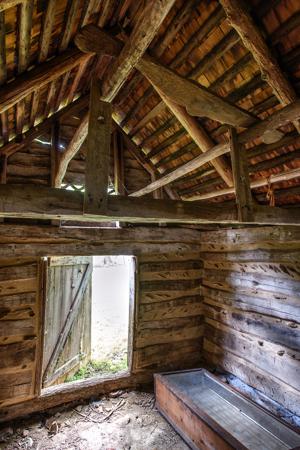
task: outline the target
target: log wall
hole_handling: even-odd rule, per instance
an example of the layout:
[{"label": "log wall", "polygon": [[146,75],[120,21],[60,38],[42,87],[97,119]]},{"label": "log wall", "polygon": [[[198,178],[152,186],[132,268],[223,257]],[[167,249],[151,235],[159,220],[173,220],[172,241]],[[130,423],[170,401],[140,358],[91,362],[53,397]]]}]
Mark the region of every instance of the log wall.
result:
[{"label": "log wall", "polygon": [[0,408],[9,405],[31,399],[37,395],[39,391],[37,380],[39,376],[39,356],[41,341],[40,324],[41,326],[39,294],[40,288],[39,264],[37,259],[30,259],[0,259]]},{"label": "log wall", "polygon": [[[2,258],[6,255],[6,259],[0,265],[0,339],[2,356],[0,359],[0,401],[6,399],[0,406],[0,422],[79,398],[94,396],[98,393],[121,388],[132,387],[151,382],[153,372],[194,367],[200,365],[202,352],[203,320],[203,307],[200,293],[202,273],[202,264],[198,245],[200,234],[197,230],[186,229],[184,234],[182,229],[147,228],[123,230],[121,234],[118,229],[114,235],[112,230],[70,230],[62,228],[56,231],[56,237],[50,238],[53,227],[45,227],[10,225],[1,224],[2,232],[0,242]],[[132,373],[110,382],[84,380],[81,388],[77,392],[71,382],[61,386],[61,393],[55,385],[43,390],[43,395],[39,397],[40,364],[35,364],[41,361],[38,344],[42,341],[42,328],[38,317],[43,298],[41,289],[40,272],[37,258],[64,248],[65,253],[90,254],[109,254],[109,247],[112,254],[137,254],[136,289],[132,353]],[[11,373],[17,373],[15,385],[11,387]],[[11,331],[18,327],[20,329],[13,338],[9,338]],[[12,252],[24,258],[7,259]],[[5,373],[10,373],[9,377],[1,378]],[[67,233],[63,239],[60,233]],[[109,238],[108,246],[104,242]],[[87,243],[83,238],[85,234]]]},{"label": "log wall", "polygon": [[252,387],[256,388],[294,413],[300,416],[300,228],[264,227],[202,233],[202,243],[204,267],[202,292],[204,299],[205,327],[204,336],[204,355],[208,362],[237,376]]},{"label": "log wall", "polygon": [[202,264],[199,253],[187,253],[183,254],[161,254],[142,256],[138,257],[138,281],[136,323],[133,360],[133,371],[138,372],[148,370],[152,372],[193,367],[199,365],[201,360],[203,328],[203,306],[200,294],[202,274]]}]

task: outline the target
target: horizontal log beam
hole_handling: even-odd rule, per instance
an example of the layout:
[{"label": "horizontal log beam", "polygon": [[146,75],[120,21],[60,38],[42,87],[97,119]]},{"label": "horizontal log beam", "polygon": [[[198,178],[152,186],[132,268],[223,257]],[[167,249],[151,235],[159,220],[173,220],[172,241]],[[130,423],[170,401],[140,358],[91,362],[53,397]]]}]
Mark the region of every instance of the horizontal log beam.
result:
[{"label": "horizontal log beam", "polygon": [[49,226],[30,226],[6,224],[0,224],[0,257],[16,257],[80,255],[116,255],[120,254],[129,255],[143,255],[163,253],[172,253],[177,254],[200,251],[200,232],[197,230],[185,228],[183,233],[182,228],[142,227],[115,229],[61,227]]},{"label": "horizontal log beam", "polygon": [[[230,208],[209,204],[204,204],[172,200],[162,200],[114,196],[108,198],[107,211],[105,215],[83,215],[83,193],[51,188],[41,187],[37,190],[35,185],[22,186],[18,185],[0,185],[0,217],[72,220],[83,222],[93,222],[98,223],[110,221],[119,221],[145,223],[157,223],[161,222],[174,223],[222,223],[231,224],[238,223],[236,207]],[[289,209],[270,207],[260,207],[256,206],[252,223],[263,224],[289,224],[300,225],[300,208]]]}]

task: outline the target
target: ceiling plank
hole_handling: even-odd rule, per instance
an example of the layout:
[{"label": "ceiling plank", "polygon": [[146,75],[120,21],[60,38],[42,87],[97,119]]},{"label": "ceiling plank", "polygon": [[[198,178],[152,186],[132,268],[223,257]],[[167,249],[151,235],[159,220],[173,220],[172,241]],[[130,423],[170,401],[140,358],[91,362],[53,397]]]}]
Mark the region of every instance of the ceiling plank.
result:
[{"label": "ceiling plank", "polygon": [[[240,36],[246,48],[248,48],[259,67],[263,78],[271,87],[278,100],[285,106],[293,102],[297,99],[297,95],[292,86],[281,70],[276,59],[272,54],[260,32],[249,13],[243,0],[220,0],[220,1],[227,15],[229,22],[236,30]],[[299,121],[293,121],[294,125],[300,133],[300,126]]]},{"label": "ceiling plank", "polygon": [[45,120],[41,123],[30,129],[25,133],[23,134],[23,138],[20,142],[19,137],[0,148],[0,155],[5,155],[9,157],[13,154],[19,151],[27,148],[33,140],[37,138],[47,131],[48,131],[54,121],[58,120],[63,115],[76,110],[82,109],[87,106],[88,102],[88,95],[82,97],[71,104],[67,105],[67,106],[51,116],[51,117]]}]

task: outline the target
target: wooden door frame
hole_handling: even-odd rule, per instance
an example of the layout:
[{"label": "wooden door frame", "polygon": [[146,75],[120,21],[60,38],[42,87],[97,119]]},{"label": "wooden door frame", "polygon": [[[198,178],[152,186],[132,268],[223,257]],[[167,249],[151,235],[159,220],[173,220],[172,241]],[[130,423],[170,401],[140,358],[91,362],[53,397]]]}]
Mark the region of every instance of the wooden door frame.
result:
[{"label": "wooden door frame", "polygon": [[[41,318],[39,352],[38,359],[39,363],[38,365],[39,369],[36,375],[35,385],[38,399],[47,398],[53,391],[57,395],[69,392],[69,388],[78,394],[86,389],[93,388],[102,384],[110,383],[118,385],[118,382],[122,383],[122,381],[126,384],[130,380],[133,375],[133,371],[134,345],[137,327],[138,299],[138,260],[136,256],[132,255],[124,255],[132,258],[133,262],[133,278],[134,291],[132,295],[130,292],[129,305],[128,343],[128,368],[116,374],[104,375],[96,375],[87,379],[63,383],[53,386],[43,388],[43,371],[42,371],[44,352],[44,343],[46,304],[48,276],[48,258],[55,257],[53,254],[40,259],[41,269],[41,279],[39,299]],[[115,256],[117,255],[113,252],[102,256]],[[72,258],[76,257],[72,254]]]}]

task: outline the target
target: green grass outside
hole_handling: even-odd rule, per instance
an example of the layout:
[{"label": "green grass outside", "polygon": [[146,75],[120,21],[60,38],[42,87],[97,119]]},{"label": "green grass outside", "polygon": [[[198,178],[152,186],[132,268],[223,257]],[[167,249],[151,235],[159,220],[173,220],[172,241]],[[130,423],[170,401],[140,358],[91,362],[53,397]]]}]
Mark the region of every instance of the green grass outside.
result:
[{"label": "green grass outside", "polygon": [[127,354],[124,354],[122,359],[101,360],[93,360],[89,361],[86,365],[81,367],[75,374],[65,380],[65,382],[69,382],[79,380],[90,378],[96,375],[103,374],[114,374],[127,369]]}]

